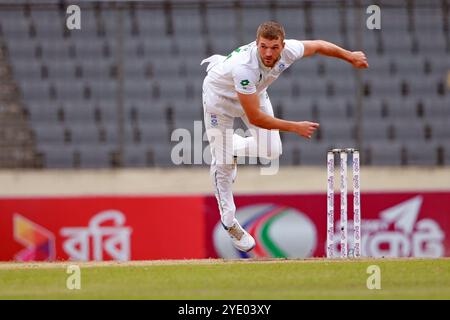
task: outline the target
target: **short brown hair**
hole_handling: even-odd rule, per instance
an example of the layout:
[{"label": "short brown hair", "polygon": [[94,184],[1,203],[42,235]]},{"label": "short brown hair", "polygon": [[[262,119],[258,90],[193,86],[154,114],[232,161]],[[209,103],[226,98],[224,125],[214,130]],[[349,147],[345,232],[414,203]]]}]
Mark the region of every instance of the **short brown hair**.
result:
[{"label": "short brown hair", "polygon": [[283,27],[280,23],[273,21],[266,21],[259,26],[257,30],[257,36],[256,40],[262,37],[269,40],[275,40],[279,39],[284,42],[285,36],[285,32]]}]

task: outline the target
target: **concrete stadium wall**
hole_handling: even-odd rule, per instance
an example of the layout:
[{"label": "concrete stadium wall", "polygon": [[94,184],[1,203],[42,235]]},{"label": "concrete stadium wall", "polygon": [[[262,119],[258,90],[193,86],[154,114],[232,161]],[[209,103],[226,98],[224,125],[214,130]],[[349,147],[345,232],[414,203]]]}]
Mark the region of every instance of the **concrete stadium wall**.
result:
[{"label": "concrete stadium wall", "polygon": [[[94,195],[142,195],[209,194],[213,192],[208,168],[197,168],[189,169],[154,169],[96,170],[38,170],[6,170],[0,171],[0,197],[23,196]],[[291,193],[326,192],[326,168],[318,167],[282,167],[278,174],[270,176],[261,175],[259,168],[240,166],[237,180],[234,186],[234,193]],[[405,168],[389,168],[363,167],[361,171],[361,183],[362,191],[450,191],[450,167],[438,168],[409,167]]]}]

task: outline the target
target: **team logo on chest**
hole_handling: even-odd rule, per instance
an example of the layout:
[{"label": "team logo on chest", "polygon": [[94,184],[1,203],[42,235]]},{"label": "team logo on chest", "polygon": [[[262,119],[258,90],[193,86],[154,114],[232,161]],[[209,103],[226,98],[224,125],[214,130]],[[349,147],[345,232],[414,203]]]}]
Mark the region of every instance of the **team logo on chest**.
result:
[{"label": "team logo on chest", "polygon": [[284,63],[280,63],[278,66],[278,71],[281,72],[286,68],[285,64]]}]

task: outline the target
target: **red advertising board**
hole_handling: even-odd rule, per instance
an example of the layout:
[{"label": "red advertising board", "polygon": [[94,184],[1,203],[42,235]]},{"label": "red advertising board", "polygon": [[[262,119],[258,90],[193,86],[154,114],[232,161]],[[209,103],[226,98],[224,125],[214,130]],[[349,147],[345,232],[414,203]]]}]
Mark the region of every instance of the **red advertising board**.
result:
[{"label": "red advertising board", "polygon": [[[238,221],[257,239],[257,246],[251,253],[245,254],[234,249],[220,225],[216,199],[212,196],[206,199],[208,241],[207,246],[208,256],[230,258],[259,257],[286,257],[297,258],[325,256],[326,230],[326,194],[293,194],[291,195],[241,195],[235,197]],[[429,257],[450,256],[450,193],[366,193],[361,195],[362,229],[362,252],[364,256],[379,257]],[[339,196],[335,196],[335,253],[339,255]],[[348,222],[350,249],[352,244],[352,201],[348,201]]]},{"label": "red advertising board", "polygon": [[[251,253],[245,254],[235,250],[220,223],[216,199],[211,196],[123,197],[88,197],[0,199],[0,261],[16,260],[20,261],[43,260],[139,260],[207,258],[286,257],[290,258],[323,257],[325,253],[326,227],[326,194],[275,194],[271,195],[236,195],[237,219],[257,239],[257,246]],[[362,229],[362,252],[364,256],[379,257],[431,257],[450,256],[450,193],[440,192],[420,193],[365,193],[361,195]],[[335,252],[339,252],[339,198],[336,194],[335,205]],[[351,196],[348,202],[349,239],[352,240],[352,203]]]},{"label": "red advertising board", "polygon": [[73,197],[69,198],[0,199],[0,260],[18,260],[22,261],[39,260],[129,260],[203,258],[205,254],[204,243],[204,217],[202,197]]}]

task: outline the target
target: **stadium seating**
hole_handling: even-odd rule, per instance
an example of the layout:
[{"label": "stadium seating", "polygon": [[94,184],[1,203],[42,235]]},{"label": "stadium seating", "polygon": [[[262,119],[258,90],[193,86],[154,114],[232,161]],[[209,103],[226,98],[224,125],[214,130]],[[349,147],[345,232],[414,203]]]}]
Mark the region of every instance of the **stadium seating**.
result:
[{"label": "stadium seating", "polygon": [[[363,145],[362,162],[369,165],[450,165],[450,99],[448,79],[450,70],[449,12],[444,11],[444,1],[411,2],[399,0],[392,1],[383,9],[382,30],[370,30],[365,27],[366,14],[351,1],[240,1],[190,2],[177,1],[124,4],[121,10],[107,3],[82,2],[82,30],[68,31],[65,27],[65,13],[57,1],[33,2],[17,1],[0,4],[0,39],[9,53],[7,58],[29,126],[34,131],[36,155],[43,155],[42,165],[47,168],[88,168],[172,166],[170,133],[179,126],[193,131],[193,122],[202,120],[201,86],[205,72],[199,62],[209,54],[217,53],[226,55],[238,46],[254,40],[257,26],[264,20],[276,19],[284,24],[288,38],[329,40],[352,50],[365,50],[371,68],[357,72],[345,62],[322,57],[305,58],[294,65],[273,84],[269,91],[276,115],[293,120],[313,120],[322,123],[318,135],[309,143],[291,134],[282,134],[284,144],[281,164],[286,165],[320,165],[327,147]],[[122,122],[124,140],[118,137]],[[358,141],[356,132],[360,128],[362,140]],[[362,32],[359,41],[356,32],[359,27]]]}]

